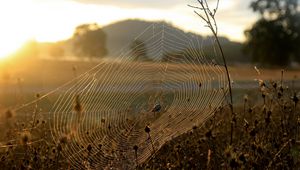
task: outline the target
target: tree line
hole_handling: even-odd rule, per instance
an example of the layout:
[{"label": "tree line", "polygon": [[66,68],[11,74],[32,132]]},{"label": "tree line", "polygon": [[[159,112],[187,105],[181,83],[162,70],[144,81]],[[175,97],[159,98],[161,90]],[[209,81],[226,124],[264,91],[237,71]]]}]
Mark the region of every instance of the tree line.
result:
[{"label": "tree line", "polygon": [[280,66],[284,66],[288,65],[292,61],[296,61],[300,62],[300,25],[299,0],[255,0],[251,2],[250,7],[254,12],[259,13],[260,17],[254,24],[251,28],[245,31],[246,38],[245,47],[245,51],[251,55],[254,62],[256,62],[266,66],[275,65]]},{"label": "tree line", "polygon": [[[290,62],[295,61],[300,62],[300,25],[299,0],[252,0],[249,7],[256,13],[258,13],[260,17],[249,29],[245,30],[245,34],[246,40],[243,45],[243,49],[245,53],[251,56],[253,62],[266,66],[286,66],[290,64]],[[75,55],[93,58],[101,58],[107,55],[106,40],[107,38],[105,32],[96,24],[83,24],[76,28],[72,37],[73,51]],[[151,57],[147,55],[147,44],[141,40],[134,40],[130,46],[132,60],[145,61],[152,61]],[[64,54],[60,43],[55,43],[50,50],[50,55],[57,56]],[[171,53],[162,54],[162,61],[166,61],[170,58],[178,57]],[[229,51],[227,55],[231,54]]]}]

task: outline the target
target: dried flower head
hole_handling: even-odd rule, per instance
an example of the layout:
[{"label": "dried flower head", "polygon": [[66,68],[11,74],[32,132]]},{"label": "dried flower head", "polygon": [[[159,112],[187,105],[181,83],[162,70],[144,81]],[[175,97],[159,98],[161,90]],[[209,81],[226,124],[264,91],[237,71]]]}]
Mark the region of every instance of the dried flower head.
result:
[{"label": "dried flower head", "polygon": [[61,144],[58,144],[56,148],[58,152],[61,152],[62,151],[62,147]]},{"label": "dried flower head", "polygon": [[244,96],[244,101],[247,102],[248,100],[248,95],[246,93]]},{"label": "dried flower head", "polygon": [[21,133],[21,144],[25,145],[30,141],[31,137],[31,135],[29,131],[25,131]]},{"label": "dried flower head", "polygon": [[72,70],[75,71],[77,70],[77,66],[75,65],[73,65]]},{"label": "dried flower head", "polygon": [[254,68],[258,75],[261,75],[261,73],[259,69],[255,66],[254,67]]},{"label": "dried flower head", "polygon": [[296,93],[295,92],[292,98],[293,101],[296,105],[299,101],[299,98],[298,98]]},{"label": "dried flower head", "polygon": [[68,136],[64,134],[64,135],[61,136],[59,140],[60,143],[63,144],[67,144],[68,140]]},{"label": "dried flower head", "polygon": [[38,99],[42,96],[38,93],[36,95],[37,100]]},{"label": "dried flower head", "polygon": [[12,110],[7,110],[5,113],[5,118],[8,119],[9,119],[13,118],[15,114],[14,113]]},{"label": "dried flower head", "polygon": [[90,143],[87,147],[87,151],[90,152],[91,152],[93,148],[91,144]]},{"label": "dried flower head", "polygon": [[257,80],[258,82],[260,87],[264,87],[265,86],[265,82],[263,80],[259,79]]},{"label": "dried flower head", "polygon": [[150,127],[148,126],[145,127],[145,132],[148,133],[150,133]]},{"label": "dried flower head", "polygon": [[83,109],[82,105],[81,104],[79,95],[76,95],[75,100],[75,104],[74,109],[77,113],[81,113]]}]

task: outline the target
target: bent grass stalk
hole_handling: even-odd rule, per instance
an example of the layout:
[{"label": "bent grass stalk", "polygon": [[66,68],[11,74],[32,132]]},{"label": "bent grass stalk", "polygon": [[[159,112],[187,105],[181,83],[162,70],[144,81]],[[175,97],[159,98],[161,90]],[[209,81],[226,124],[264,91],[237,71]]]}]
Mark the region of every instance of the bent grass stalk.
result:
[{"label": "bent grass stalk", "polygon": [[[206,22],[207,25],[206,25],[211,31],[214,37],[219,50],[221,54],[224,65],[226,72],[227,79],[228,83],[228,88],[229,92],[230,102],[229,106],[231,111],[232,117],[231,127],[231,131],[230,144],[232,144],[233,138],[233,123],[234,125],[236,115],[234,114],[233,105],[232,89],[231,84],[231,80],[227,64],[225,55],[222,47],[218,37],[218,30],[217,23],[215,17],[217,11],[219,6],[219,0],[217,0],[217,3],[215,8],[214,8],[212,12],[207,2],[207,0],[197,0],[200,6],[201,7],[189,5],[187,6],[197,9],[193,11],[202,19],[202,20]],[[204,15],[203,15],[196,11],[197,10],[203,11],[204,13]]]}]

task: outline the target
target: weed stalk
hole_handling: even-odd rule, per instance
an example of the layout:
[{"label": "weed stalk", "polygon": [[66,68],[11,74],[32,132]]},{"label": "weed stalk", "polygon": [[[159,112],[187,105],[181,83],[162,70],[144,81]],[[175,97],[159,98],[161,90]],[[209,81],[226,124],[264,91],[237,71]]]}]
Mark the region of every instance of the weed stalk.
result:
[{"label": "weed stalk", "polygon": [[231,80],[228,67],[227,64],[225,55],[222,47],[218,37],[218,30],[217,23],[215,17],[215,15],[218,9],[219,5],[219,0],[217,0],[217,4],[215,8],[214,8],[212,12],[208,4],[207,0],[197,0],[201,7],[189,5],[188,6],[198,10],[200,10],[204,12],[204,15],[201,14],[195,10],[193,11],[203,20],[204,20],[207,25],[206,25],[211,31],[215,39],[215,41],[221,54],[224,65],[226,72],[227,79],[228,83],[228,87],[230,100],[229,106],[231,111],[232,117],[231,125],[230,144],[231,146],[233,139],[233,129],[236,118],[236,115],[234,114],[233,105],[232,89],[231,84]]}]

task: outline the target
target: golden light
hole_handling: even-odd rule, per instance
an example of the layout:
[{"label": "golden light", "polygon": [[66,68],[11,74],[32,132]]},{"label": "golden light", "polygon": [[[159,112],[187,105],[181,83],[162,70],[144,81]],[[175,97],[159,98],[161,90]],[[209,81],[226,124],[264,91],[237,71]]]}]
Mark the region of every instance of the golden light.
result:
[{"label": "golden light", "polygon": [[23,9],[30,8],[29,4],[22,2],[14,0],[10,1],[2,1],[0,4],[0,31],[0,58],[2,59],[8,56],[14,52],[23,45],[30,36],[28,33],[28,31],[21,26],[25,22],[27,21],[22,20],[26,17],[28,17],[28,13],[25,13]]},{"label": "golden light", "polygon": [[[28,0],[11,0],[7,1],[1,1],[0,4],[0,60],[7,57],[15,52],[29,40],[34,39],[38,41],[52,42],[60,40],[65,39],[71,36],[74,28],[78,25],[78,21],[68,22],[66,18],[66,14],[68,14],[68,9],[66,9],[66,4],[48,1]],[[57,8],[59,9],[57,12]]]},{"label": "golden light", "polygon": [[1,40],[0,57],[0,59],[6,58],[7,57],[14,53],[18,48],[20,48],[23,43],[25,43],[25,42],[22,38],[18,37],[8,37],[8,38],[0,34]]},{"label": "golden light", "polygon": [[[206,34],[208,34],[201,29],[201,24],[196,16],[190,11],[191,9],[185,6],[166,10],[145,8],[128,9],[106,4],[107,5],[100,5],[79,3],[69,0],[21,0],[4,0],[0,2],[0,58],[4,58],[15,52],[19,48],[26,42],[33,39],[39,42],[53,42],[66,39],[71,37],[76,26],[85,23],[93,23],[95,22],[102,26],[119,20],[131,18],[137,18],[149,20],[163,20],[170,21],[175,25],[180,27],[185,30]],[[220,22],[220,28],[225,35],[229,35],[228,30],[236,30],[242,34],[230,34],[230,37],[236,39],[241,39],[243,31],[237,30],[235,25],[228,24],[222,27],[222,22]],[[220,4],[220,9],[230,9],[237,5],[232,1]],[[232,35],[237,35],[237,37],[232,37]]]},{"label": "golden light", "polygon": [[[36,0],[9,0],[9,1],[0,1],[0,59],[8,56],[13,53],[29,40],[35,39],[39,42],[55,42],[61,40],[67,39],[71,37],[76,26],[85,23],[99,22],[101,26],[104,23],[108,23],[118,19],[118,17],[109,17],[112,15],[107,15],[110,9],[118,9],[115,7],[109,7],[109,9],[103,7],[99,7],[94,5],[86,5],[70,1],[58,1],[46,0],[42,1]],[[102,12],[106,13],[106,17],[98,19],[101,16]]]}]

